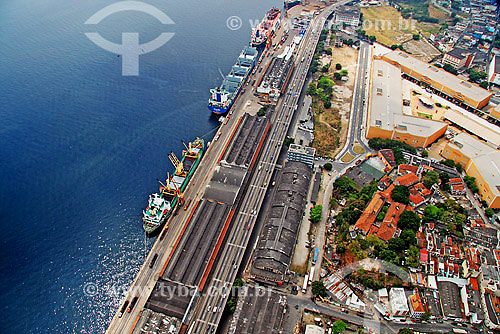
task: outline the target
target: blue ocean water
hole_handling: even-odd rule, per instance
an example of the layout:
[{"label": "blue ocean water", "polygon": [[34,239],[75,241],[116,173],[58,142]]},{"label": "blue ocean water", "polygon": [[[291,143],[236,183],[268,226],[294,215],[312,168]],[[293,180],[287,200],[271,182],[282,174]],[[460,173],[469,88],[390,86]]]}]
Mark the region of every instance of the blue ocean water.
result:
[{"label": "blue ocean water", "polygon": [[[156,178],[163,178],[172,168],[167,156],[170,151],[181,152],[182,143],[204,135],[210,140],[218,123],[206,107],[209,89],[220,83],[219,67],[226,74],[239,52],[249,40],[252,22],[261,18],[271,6],[283,7],[279,0],[146,1],[169,15],[176,25],[163,26],[154,18],[141,12],[121,12],[108,17],[94,28],[83,23],[97,11],[115,2],[104,0],[79,1],[73,0],[17,0],[0,2],[0,223],[2,237],[0,247],[0,290],[1,310],[0,333],[99,333],[105,330],[121,298],[105,289],[126,290],[140,267],[152,240],[145,241],[140,219],[148,194],[157,190]],[[121,76],[121,58],[96,46],[83,33],[96,31],[111,42],[120,43],[122,32],[139,32],[141,44],[154,39],[162,32],[174,32],[175,36],[160,49],[140,57],[140,75],[136,77]],[[226,20],[234,15],[241,17],[242,29],[227,29]],[[90,284],[95,284],[98,293],[88,295],[83,289]]]}]

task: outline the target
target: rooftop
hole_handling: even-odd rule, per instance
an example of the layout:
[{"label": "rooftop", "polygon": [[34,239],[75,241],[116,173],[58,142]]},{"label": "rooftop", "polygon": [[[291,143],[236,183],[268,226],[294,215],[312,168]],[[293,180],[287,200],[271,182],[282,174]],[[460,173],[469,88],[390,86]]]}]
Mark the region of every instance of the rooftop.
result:
[{"label": "rooftop", "polygon": [[389,295],[391,310],[393,313],[400,312],[408,312],[409,310],[406,296],[405,292],[403,288],[397,288],[395,287],[390,289]]},{"label": "rooftop", "polygon": [[462,318],[461,305],[461,299],[459,287],[455,283],[448,281],[438,281],[438,286],[441,299],[442,310],[445,317]]},{"label": "rooftop", "polygon": [[289,148],[289,152],[299,153],[302,154],[314,156],[315,154],[315,148],[310,147],[296,144],[290,144]]},{"label": "rooftop", "polygon": [[372,225],[375,221],[378,214],[383,205],[385,200],[381,196],[379,192],[376,192],[371,200],[356,223],[355,227],[367,233]]},{"label": "rooftop", "polygon": [[467,112],[463,112],[456,110],[452,109],[448,109],[444,114],[444,118],[481,138],[495,146],[500,146],[500,129],[495,125],[490,123],[484,119],[472,113]]},{"label": "rooftop", "polygon": [[399,177],[395,180],[396,185],[403,185],[408,186],[415,183],[419,181],[420,179],[417,175],[412,172],[408,173]]},{"label": "rooftop", "polygon": [[311,168],[301,162],[292,162],[288,161],[278,177],[276,188],[267,211],[256,249],[253,255],[253,265],[251,271],[252,274],[267,281],[281,281],[288,268],[295,243],[298,230],[301,220],[310,181],[312,174]]},{"label": "rooftop", "polygon": [[424,137],[428,137],[448,125],[443,122],[403,114],[401,71],[396,67],[388,63],[381,60],[373,60],[372,90],[370,108],[370,126],[379,128],[391,131],[396,130],[402,133],[409,133],[413,135]]},{"label": "rooftop", "polygon": [[496,151],[489,152],[483,155],[473,158],[473,162],[476,167],[485,181],[489,186],[492,192],[496,196],[500,196],[500,151],[494,150]]},{"label": "rooftop", "polygon": [[438,82],[450,89],[463,95],[475,101],[482,101],[491,97],[492,93],[476,85],[463,80],[452,74],[411,56],[404,52],[398,50],[387,53],[383,57],[389,60],[397,63],[428,78],[433,81]]},{"label": "rooftop", "polygon": [[464,132],[457,134],[450,142],[449,145],[457,149],[461,152],[466,156],[471,159],[490,152],[495,151],[495,149],[491,146],[475,137]]},{"label": "rooftop", "polygon": [[420,296],[418,292],[418,290],[415,294],[410,296],[409,298],[410,304],[414,312],[425,312],[425,308],[423,304]]},{"label": "rooftop", "polygon": [[274,291],[267,288],[255,286],[243,286],[241,293],[242,297],[238,298],[237,306],[228,332],[229,334],[236,333],[240,334],[251,333],[278,333],[283,319],[286,302],[286,297],[280,293]]},{"label": "rooftop", "polygon": [[460,48],[453,48],[452,50],[448,52],[448,54],[456,58],[461,59],[465,58],[469,53],[466,49]]}]

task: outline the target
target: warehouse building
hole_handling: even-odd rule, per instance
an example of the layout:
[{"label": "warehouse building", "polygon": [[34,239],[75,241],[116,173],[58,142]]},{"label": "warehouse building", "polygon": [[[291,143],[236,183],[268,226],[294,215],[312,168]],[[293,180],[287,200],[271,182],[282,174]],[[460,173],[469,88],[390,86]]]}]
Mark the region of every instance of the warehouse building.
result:
[{"label": "warehouse building", "polygon": [[487,105],[493,93],[474,84],[464,80],[446,71],[429,64],[409,55],[402,51],[396,50],[383,55],[382,59],[391,64],[399,68],[403,72],[403,77],[415,82],[425,87],[428,87],[433,90],[439,95],[444,97],[456,104],[470,111],[478,110]]},{"label": "warehouse building", "polygon": [[402,87],[401,71],[399,68],[379,59],[374,59],[372,69],[372,77],[371,98],[369,102],[369,114],[367,138],[372,138],[377,137],[402,141],[414,147],[427,147],[438,138],[445,133],[448,125],[444,122],[403,114]]},{"label": "warehouse building", "polygon": [[454,162],[463,166],[465,171],[468,175],[476,178],[476,183],[479,189],[479,192],[483,200],[487,202],[489,207],[495,209],[500,208],[500,151],[473,136],[466,133],[460,133],[447,143],[441,154],[444,158],[453,160]]}]

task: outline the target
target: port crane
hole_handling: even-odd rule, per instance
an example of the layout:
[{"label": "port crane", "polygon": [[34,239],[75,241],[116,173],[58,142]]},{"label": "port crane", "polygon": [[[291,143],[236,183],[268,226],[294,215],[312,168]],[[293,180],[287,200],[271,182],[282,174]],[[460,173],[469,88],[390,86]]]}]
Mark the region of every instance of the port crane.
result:
[{"label": "port crane", "polygon": [[174,165],[176,172],[175,170],[175,175],[183,177],[186,177],[188,172],[184,171],[183,164],[172,151],[169,155],[169,158],[173,165]]},{"label": "port crane", "polygon": [[180,205],[185,202],[184,201],[184,193],[182,193],[175,183],[176,182],[173,182],[169,174],[167,173],[166,185],[164,184],[159,180],[157,181],[163,186],[160,189],[162,195],[170,196],[174,197],[176,194],[179,200],[179,205]]}]

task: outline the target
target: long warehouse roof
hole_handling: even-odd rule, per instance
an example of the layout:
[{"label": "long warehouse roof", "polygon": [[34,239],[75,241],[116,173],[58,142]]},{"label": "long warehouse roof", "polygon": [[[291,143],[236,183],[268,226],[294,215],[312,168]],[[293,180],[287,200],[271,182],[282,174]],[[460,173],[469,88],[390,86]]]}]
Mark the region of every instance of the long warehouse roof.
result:
[{"label": "long warehouse roof", "polygon": [[393,61],[418,73],[455,91],[476,101],[482,101],[491,97],[492,93],[489,91],[456,76],[442,69],[436,67],[409,55],[401,51],[393,51],[383,55],[384,58]]}]

